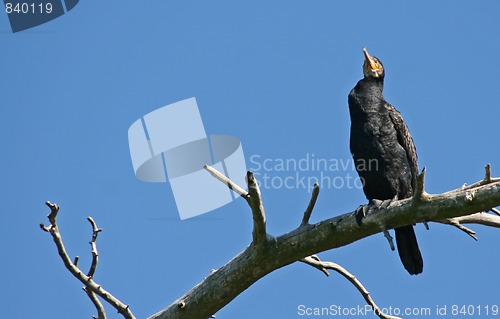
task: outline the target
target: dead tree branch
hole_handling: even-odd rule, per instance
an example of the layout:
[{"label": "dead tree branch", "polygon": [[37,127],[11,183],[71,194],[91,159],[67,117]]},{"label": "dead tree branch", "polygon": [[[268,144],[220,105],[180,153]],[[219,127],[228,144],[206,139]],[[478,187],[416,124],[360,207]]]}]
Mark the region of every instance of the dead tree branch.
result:
[{"label": "dead tree branch", "polygon": [[345,278],[352,284],[356,287],[356,289],[360,292],[367,303],[372,309],[377,316],[382,319],[401,319],[401,318],[389,315],[384,313],[376,304],[372,298],[369,292],[356,277],[344,268],[336,263],[330,262],[324,262],[320,260],[315,256],[311,256],[303,259],[301,261],[318,269],[324,272],[327,268],[333,270],[341,275]]},{"label": "dead tree branch", "polygon": [[246,198],[249,205],[252,211],[254,226],[252,234],[253,234],[253,241],[257,246],[261,246],[265,243],[267,239],[266,226],[266,218],[264,209],[262,201],[260,189],[256,180],[252,172],[247,172],[248,195]]},{"label": "dead tree branch", "polygon": [[97,267],[98,261],[98,254],[96,242],[98,233],[102,231],[102,229],[98,228],[95,222],[92,218],[93,217],[88,217],[87,219],[90,223],[92,227],[93,231],[92,235],[92,239],[90,243],[91,247],[92,247],[91,251],[92,255],[92,260],[90,268],[87,274],[87,276],[91,278],[93,277]]},{"label": "dead tree branch", "polygon": [[492,208],[489,210],[498,216],[500,216],[500,210],[499,210],[495,208]]},{"label": "dead tree branch", "polygon": [[312,225],[307,224],[279,237],[265,236],[265,219],[259,190],[250,186],[256,184],[253,174],[249,174],[249,194],[254,202],[250,201],[254,218],[254,242],[267,240],[265,252],[257,253],[255,245],[251,245],[218,270],[213,272],[200,283],[169,306],[150,317],[150,319],[203,319],[211,316],[259,279],[275,270],[320,252],[344,246],[361,239],[388,229],[429,221],[439,222],[452,218],[464,218],[460,223],[477,221],[486,226],[488,222],[494,225],[500,224],[494,215],[479,219],[474,214],[500,205],[500,179],[490,177],[472,185],[441,194],[432,195],[425,192],[424,183],[424,170],[418,177],[415,197],[394,202],[386,209],[371,209],[360,227],[356,222],[353,211]]},{"label": "dead tree branch", "polygon": [[103,306],[101,302],[97,297],[95,293],[90,290],[86,287],[81,288],[83,289],[93,304],[97,311],[98,315],[98,317],[93,316],[94,319],[105,319],[107,318],[104,307]]},{"label": "dead tree branch", "polygon": [[205,164],[204,169],[208,171],[212,176],[223,183],[242,197],[246,199],[251,208],[254,222],[253,241],[256,245],[260,245],[266,241],[266,218],[259,187],[252,172],[247,173],[248,192],[243,189],[243,188],[232,181],[223,174],[214,168]]},{"label": "dead tree branch", "polygon": [[[317,255],[311,255],[300,260],[300,261],[309,265],[319,270],[324,273],[327,277],[331,275],[330,274],[328,271],[328,269],[323,266],[320,259]],[[310,262],[310,260],[313,260],[317,262]]]},{"label": "dead tree branch", "polygon": [[312,192],[310,201],[307,207],[302,220],[301,225],[302,226],[308,225],[313,210],[319,194],[319,187],[318,183],[315,183]]},{"label": "dead tree branch", "polygon": [[498,216],[482,212],[478,213],[454,218],[454,219],[461,224],[477,224],[491,227],[500,228],[500,217]]},{"label": "dead tree branch", "polygon": [[228,188],[234,191],[241,196],[245,198],[249,197],[248,196],[248,192],[246,191],[241,187],[232,181],[220,172],[209,165],[205,165],[204,168],[207,171],[215,178],[223,183],[228,186]]},{"label": "dead tree branch", "polygon": [[[442,220],[437,222],[454,226],[463,231],[477,241],[479,239],[475,236],[476,232],[462,225],[465,224],[477,224],[491,227],[500,228],[500,216],[486,213],[487,212],[479,212],[481,213],[476,213],[469,215]],[[494,211],[493,207],[490,211]]]},{"label": "dead tree branch", "polygon": [[101,231],[97,226],[93,220],[89,217],[89,221],[92,225],[93,229],[92,243],[91,241],[93,260],[88,275],[84,274],[76,265],[78,258],[75,258],[75,262],[72,262],[64,246],[63,240],[59,231],[56,218],[59,210],[59,206],[48,201],[45,204],[50,208],[51,212],[47,217],[49,219],[50,225],[46,227],[42,222],[40,225],[41,229],[51,234],[54,242],[57,248],[58,253],[62,260],[65,266],[75,278],[85,285],[84,289],[96,308],[100,319],[105,319],[106,317],[102,305],[95,295],[97,295],[114,307],[125,319],[135,319],[135,317],[127,305],[124,304],[94,281],[92,277],[97,266],[98,256],[95,241],[97,237],[97,233]]},{"label": "dead tree branch", "polygon": [[[484,179],[469,186],[465,186],[442,194],[430,194],[425,191],[424,183],[425,169],[418,175],[415,197],[391,202],[388,208],[380,209],[369,208],[362,224],[358,225],[353,211],[310,225],[309,220],[320,189],[315,187],[311,199],[298,228],[275,238],[266,233],[266,218],[260,190],[252,172],[247,173],[248,192],[211,167],[205,167],[213,176],[246,199],[251,209],[254,223],[252,243],[243,251],[219,269],[213,271],[203,281],[165,308],[148,318],[153,319],[205,319],[210,317],[258,280],[273,271],[297,261],[302,261],[320,270],[328,276],[328,269],[338,272],[355,285],[380,318],[395,319],[376,312],[377,307],[368,292],[354,276],[341,267],[333,263],[321,261],[313,254],[347,245],[369,236],[386,230],[422,222],[436,222],[454,225],[474,237],[476,233],[462,224],[480,224],[493,227],[500,227],[500,216],[481,212],[491,211],[496,214],[500,213],[494,208],[500,205],[500,178],[491,178],[491,167],[487,165]],[[92,247],[93,260],[88,274],[84,274],[77,266],[78,257],[72,262],[65,250],[56,222],[56,216],[59,209],[57,205],[46,202],[52,211],[48,216],[50,223],[49,227],[41,224],[40,227],[51,234],[63,263],[70,272],[85,285],[85,290],[96,307],[100,319],[106,318],[102,306],[95,302],[99,296],[114,307],[125,319],[135,319],[129,307],[122,303],[94,281],[93,277],[98,260],[98,255],[95,241],[100,230],[90,219],[93,228]]]},{"label": "dead tree branch", "polygon": [[448,224],[453,226],[464,232],[472,238],[477,241],[479,239],[475,236],[476,232],[462,225],[457,218],[450,218],[442,221],[439,221],[444,224]]}]

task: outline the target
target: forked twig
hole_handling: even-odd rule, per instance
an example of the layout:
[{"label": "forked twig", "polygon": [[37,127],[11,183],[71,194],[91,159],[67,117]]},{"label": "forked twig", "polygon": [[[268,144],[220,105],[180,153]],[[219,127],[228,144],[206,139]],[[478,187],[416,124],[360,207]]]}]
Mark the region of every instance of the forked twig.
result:
[{"label": "forked twig", "polygon": [[266,226],[266,218],[261,196],[260,188],[252,172],[248,171],[246,178],[248,186],[248,192],[227,177],[216,169],[206,164],[203,168],[208,171],[212,176],[226,185],[229,189],[233,190],[241,196],[246,199],[247,202],[251,209],[253,218],[253,242],[260,247],[267,239]]},{"label": "forked twig", "polygon": [[361,294],[369,306],[372,307],[373,311],[379,318],[384,319],[401,319],[401,318],[389,315],[384,313],[376,304],[368,291],[356,277],[344,268],[337,264],[332,262],[328,262],[320,261],[319,258],[313,258],[313,256],[309,256],[301,260],[301,261],[322,271],[323,272],[327,269],[333,270],[341,275],[354,285]]},{"label": "forked twig", "polygon": [[[51,211],[48,217],[50,225],[46,226],[42,223],[40,224],[40,228],[45,231],[50,233],[57,248],[59,256],[60,256],[65,266],[75,278],[85,285],[85,290],[87,294],[96,307],[99,314],[99,319],[105,319],[104,309],[103,308],[99,301],[96,304],[97,295],[114,307],[125,319],[135,319],[135,318],[128,305],[124,304],[110,293],[102,288],[102,286],[96,283],[91,276],[84,274],[71,260],[64,246],[63,240],[58,228],[56,218],[59,210],[59,206],[48,201],[45,203],[50,209]],[[97,251],[95,251],[96,258],[93,258],[91,269],[89,270],[89,274],[93,274],[97,265]],[[95,242],[96,235],[100,230],[91,222],[94,230],[96,230],[93,236],[93,241]],[[75,258],[75,262],[79,259]]]},{"label": "forked twig", "polygon": [[476,232],[462,225],[465,224],[477,224],[492,227],[500,228],[500,216],[495,215],[493,214],[489,214],[485,212],[480,212],[469,215],[458,217],[441,220],[435,221],[437,222],[454,226],[463,231],[477,241],[477,237],[475,236]]},{"label": "forked twig", "polygon": [[475,236],[476,232],[462,225],[458,219],[456,218],[451,218],[441,221],[441,223],[448,224],[453,226],[464,232],[472,238],[477,241],[479,239]]}]

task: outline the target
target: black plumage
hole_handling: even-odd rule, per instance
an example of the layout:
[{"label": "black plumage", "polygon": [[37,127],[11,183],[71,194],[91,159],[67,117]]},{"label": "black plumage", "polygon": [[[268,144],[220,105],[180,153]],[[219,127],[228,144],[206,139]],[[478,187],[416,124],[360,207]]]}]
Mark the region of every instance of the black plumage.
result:
[{"label": "black plumage", "polygon": [[[407,126],[399,112],[382,97],[385,72],[382,64],[377,58],[372,56],[364,48],[365,60],[363,67],[364,76],[350,92],[348,98],[351,121],[350,149],[359,175],[363,182],[363,189],[366,196],[371,202],[375,199],[382,200],[403,199],[413,196],[418,172],[417,155],[414,143]],[[398,252],[405,269],[412,275],[421,273],[423,269],[423,261],[412,225],[395,229]]]}]

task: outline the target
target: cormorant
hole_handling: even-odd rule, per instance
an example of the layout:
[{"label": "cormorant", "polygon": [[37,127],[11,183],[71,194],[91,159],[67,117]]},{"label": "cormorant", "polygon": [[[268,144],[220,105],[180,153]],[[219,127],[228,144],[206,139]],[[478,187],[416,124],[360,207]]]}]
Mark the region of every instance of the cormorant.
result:
[{"label": "cormorant", "polygon": [[[380,60],[368,53],[365,47],[363,50],[365,58],[363,69],[364,76],[349,93],[348,100],[351,121],[350,148],[359,176],[363,182],[363,190],[368,200],[373,204],[375,200],[384,200],[402,199],[412,197],[415,190],[416,178],[418,171],[416,148],[407,126],[401,115],[392,105],[385,101],[382,93],[385,73],[384,68]],[[398,252],[405,269],[412,275],[420,274],[423,269],[423,261],[412,224],[395,229]],[[357,216],[358,224],[363,216]]]}]

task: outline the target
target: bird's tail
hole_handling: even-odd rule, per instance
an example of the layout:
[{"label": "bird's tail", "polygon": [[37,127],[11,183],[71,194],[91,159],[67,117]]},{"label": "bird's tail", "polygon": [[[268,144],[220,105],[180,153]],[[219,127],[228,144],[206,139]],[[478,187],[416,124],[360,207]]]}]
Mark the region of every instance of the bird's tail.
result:
[{"label": "bird's tail", "polygon": [[398,228],[395,228],[396,240],[399,255],[402,262],[406,270],[412,275],[416,275],[422,273],[423,269],[423,261],[418,245],[413,226],[410,225]]}]

